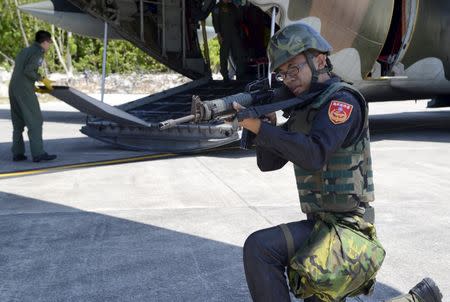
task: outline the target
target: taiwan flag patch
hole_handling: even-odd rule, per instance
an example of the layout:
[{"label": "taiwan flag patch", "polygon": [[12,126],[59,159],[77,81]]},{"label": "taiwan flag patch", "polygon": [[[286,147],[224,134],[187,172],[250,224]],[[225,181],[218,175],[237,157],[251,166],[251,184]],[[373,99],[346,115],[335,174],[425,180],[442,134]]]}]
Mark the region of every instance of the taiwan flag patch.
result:
[{"label": "taiwan flag patch", "polygon": [[337,125],[337,124],[341,124],[346,122],[349,118],[352,112],[353,106],[353,105],[341,101],[333,100],[332,100],[330,104],[328,112],[329,118],[331,122]]}]

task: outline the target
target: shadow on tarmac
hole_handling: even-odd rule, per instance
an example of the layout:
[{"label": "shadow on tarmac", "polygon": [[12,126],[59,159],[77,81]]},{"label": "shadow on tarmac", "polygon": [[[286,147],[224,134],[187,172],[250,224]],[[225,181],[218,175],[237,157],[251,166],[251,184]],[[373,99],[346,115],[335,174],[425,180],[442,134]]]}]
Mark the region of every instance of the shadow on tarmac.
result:
[{"label": "shadow on tarmac", "polygon": [[[54,161],[35,163],[31,162],[31,156],[29,150],[29,142],[25,142],[26,153],[28,160],[14,163],[11,159],[12,155],[10,150],[11,146],[10,142],[4,143],[0,143],[0,173],[33,169],[37,169],[90,162],[112,160],[132,157],[143,156],[147,154],[151,154],[151,152],[142,152],[123,150],[117,148],[103,143],[88,137],[79,137],[75,138],[71,138],[44,140],[44,147],[47,152],[53,154],[57,154],[58,158]],[[23,137],[26,138],[26,132]]]},{"label": "shadow on tarmac", "polygon": [[[48,152],[57,154],[58,158],[53,161],[35,163],[31,161],[31,156],[29,153],[29,143],[25,141],[26,154],[29,160],[18,162],[12,162],[11,146],[10,142],[4,143],[0,143],[0,174],[5,173],[29,170],[38,169],[43,169],[61,166],[81,164],[89,162],[96,162],[125,159],[127,158],[167,154],[168,156],[164,156],[151,160],[156,160],[177,157],[189,157],[204,156],[222,158],[238,158],[251,157],[255,156],[254,150],[245,150],[239,149],[239,142],[227,147],[222,147],[217,149],[199,153],[182,154],[178,155],[167,153],[156,153],[148,151],[136,151],[120,149],[119,147],[107,144],[88,137],[79,137],[77,138],[69,138],[44,140],[44,147]],[[26,139],[26,133],[24,133],[24,139]]]},{"label": "shadow on tarmac", "polygon": [[[78,209],[14,194],[0,192],[0,247],[1,286],[0,301],[240,301],[250,301],[243,270],[241,247],[225,243],[130,220]],[[373,297],[360,297],[364,301],[378,301],[401,294],[397,290],[378,281]],[[161,221],[161,210],[150,211],[143,213],[136,210],[132,215],[141,221]]]},{"label": "shadow on tarmac", "polygon": [[372,115],[369,119],[369,125],[371,133],[371,141],[388,140],[423,141],[428,142],[450,142],[450,111],[436,111],[434,112],[410,112],[390,114]]},{"label": "shadow on tarmac", "polygon": [[77,209],[13,194],[0,193],[0,213],[2,217],[0,221],[0,245],[2,249],[0,263],[2,267],[0,301],[249,301],[242,265],[242,252],[240,247],[228,244],[133,221],[95,213],[81,211]]},{"label": "shadow on tarmac", "polygon": [[[64,165],[106,160],[121,159],[133,156],[141,156],[153,153],[149,152],[129,151],[86,137],[81,138],[69,138],[49,140],[44,141],[46,150],[50,153],[56,153],[59,158],[55,161],[36,164],[29,161],[16,163],[11,161],[10,147],[11,143],[0,143],[0,173],[30,169],[54,167]],[[371,140],[375,142],[385,140],[419,141],[428,142],[450,142],[450,111],[435,111],[433,112],[414,112],[374,115],[370,117]],[[204,156],[222,158],[232,158],[255,157],[255,150],[239,150],[239,141],[231,145],[207,152],[182,155],[186,156]],[[64,123],[70,122],[84,124],[84,115],[77,112],[44,112],[46,122],[50,121]],[[0,110],[0,118],[9,119],[9,110]],[[27,151],[30,146],[26,143]]]}]

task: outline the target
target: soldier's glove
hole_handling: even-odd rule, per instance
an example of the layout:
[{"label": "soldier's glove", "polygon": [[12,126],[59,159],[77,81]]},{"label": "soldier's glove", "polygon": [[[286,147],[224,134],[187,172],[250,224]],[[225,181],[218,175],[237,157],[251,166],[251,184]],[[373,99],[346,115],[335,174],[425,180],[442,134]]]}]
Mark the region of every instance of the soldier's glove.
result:
[{"label": "soldier's glove", "polygon": [[41,93],[41,94],[45,93],[49,93],[52,91],[46,88],[43,88],[35,87],[35,90],[33,90],[37,93]]},{"label": "soldier's glove", "polygon": [[52,81],[47,78],[43,78],[41,81],[49,91],[52,91],[53,89],[52,85],[53,81]]}]

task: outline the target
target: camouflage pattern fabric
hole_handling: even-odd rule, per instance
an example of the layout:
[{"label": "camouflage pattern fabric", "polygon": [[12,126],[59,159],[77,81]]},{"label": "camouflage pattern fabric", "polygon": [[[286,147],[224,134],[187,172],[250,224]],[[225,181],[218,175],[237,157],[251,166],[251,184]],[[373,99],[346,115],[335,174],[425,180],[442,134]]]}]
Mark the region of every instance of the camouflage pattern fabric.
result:
[{"label": "camouflage pattern fabric", "polygon": [[288,274],[291,291],[299,298],[305,299],[313,295],[325,302],[341,301],[348,297],[356,296],[362,294],[370,294],[373,289],[376,274],[383,262],[385,255],[385,251],[378,240],[374,226],[356,215],[324,213],[316,213],[317,221],[309,238],[291,260],[288,269]]},{"label": "camouflage pattern fabric", "polygon": [[374,196],[373,173],[371,169],[371,163],[369,141],[369,132],[366,130],[362,138],[358,143],[346,148],[342,148],[336,151],[321,171],[313,172],[307,171],[296,165],[294,167],[301,206],[303,213],[311,213],[323,211],[338,212],[354,211],[360,202],[370,202],[374,200]]},{"label": "camouflage pattern fabric", "polygon": [[267,51],[269,59],[271,63],[271,73],[283,64],[295,56],[307,50],[312,49],[316,50],[320,52],[329,54],[332,50],[331,45],[316,31],[313,28],[306,24],[300,22],[285,27],[277,32],[270,40]]},{"label": "camouflage pattern fabric", "polygon": [[311,104],[295,112],[288,121],[288,130],[308,134],[310,130],[315,115],[322,106],[327,104],[333,94],[342,89],[349,90],[364,103],[362,107],[364,114],[364,127],[358,141],[349,147],[338,149],[322,169],[315,172],[308,171],[296,165],[294,167],[301,206],[303,213],[312,213],[325,211],[330,212],[344,212],[355,211],[361,202],[370,202],[374,200],[373,174],[371,165],[370,142],[368,123],[368,113],[367,106],[362,95],[350,85],[340,82],[332,85]]}]

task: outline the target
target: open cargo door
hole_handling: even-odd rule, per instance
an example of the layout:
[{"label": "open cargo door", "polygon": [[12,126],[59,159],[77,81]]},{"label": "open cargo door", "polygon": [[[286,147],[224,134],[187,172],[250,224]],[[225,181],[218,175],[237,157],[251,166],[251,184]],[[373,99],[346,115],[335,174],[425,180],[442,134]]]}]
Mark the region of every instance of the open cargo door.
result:
[{"label": "open cargo door", "polygon": [[82,112],[92,116],[116,123],[120,125],[147,127],[151,127],[151,124],[139,118],[108,104],[99,101],[73,88],[65,86],[54,86],[54,90],[49,94],[68,104]]}]

